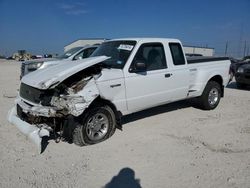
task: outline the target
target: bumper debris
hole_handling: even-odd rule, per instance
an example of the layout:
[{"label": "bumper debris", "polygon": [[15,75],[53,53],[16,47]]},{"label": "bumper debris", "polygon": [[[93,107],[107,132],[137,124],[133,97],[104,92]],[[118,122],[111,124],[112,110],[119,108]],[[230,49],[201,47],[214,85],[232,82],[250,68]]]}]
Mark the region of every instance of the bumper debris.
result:
[{"label": "bumper debris", "polygon": [[40,125],[40,128],[34,125],[32,125],[24,121],[23,121],[17,116],[16,107],[14,107],[9,111],[8,116],[8,121],[17,127],[19,130],[21,132],[29,138],[36,146],[40,154],[42,151],[42,138],[46,136],[49,137],[50,135],[50,134],[49,130],[44,128],[44,125]]}]

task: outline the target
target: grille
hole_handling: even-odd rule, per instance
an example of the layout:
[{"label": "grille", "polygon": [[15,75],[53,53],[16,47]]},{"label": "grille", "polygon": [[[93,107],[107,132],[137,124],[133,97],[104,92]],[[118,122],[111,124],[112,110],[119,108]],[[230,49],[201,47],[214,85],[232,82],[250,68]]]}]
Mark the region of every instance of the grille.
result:
[{"label": "grille", "polygon": [[40,124],[45,123],[49,125],[50,124],[52,124],[53,125],[55,118],[51,118],[39,116],[34,116],[28,113],[24,113],[21,107],[17,104],[17,114],[20,119],[31,124]]},{"label": "grille", "polygon": [[34,103],[38,104],[41,103],[43,105],[49,105],[50,102],[53,95],[53,91],[51,90],[41,90],[30,86],[23,83],[21,83],[20,90],[20,95],[22,98]]},{"label": "grille", "polygon": [[23,62],[21,65],[21,76],[24,76],[25,70],[25,64]]},{"label": "grille", "polygon": [[246,69],[245,72],[246,73],[250,73],[250,69]]}]

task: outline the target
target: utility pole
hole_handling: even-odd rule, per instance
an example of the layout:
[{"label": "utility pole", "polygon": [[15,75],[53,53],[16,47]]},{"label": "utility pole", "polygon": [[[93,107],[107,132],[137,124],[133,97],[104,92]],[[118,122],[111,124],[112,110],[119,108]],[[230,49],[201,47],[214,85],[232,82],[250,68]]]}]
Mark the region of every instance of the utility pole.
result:
[{"label": "utility pole", "polygon": [[246,53],[246,43],[247,45],[246,39],[244,45],[244,50],[243,57],[247,56],[245,55]]},{"label": "utility pole", "polygon": [[242,22],[240,29],[239,33],[240,31],[239,40],[238,53],[238,57],[242,56],[241,55],[242,45],[243,40],[242,42],[243,34],[243,30],[244,32],[243,26],[244,26]]},{"label": "utility pole", "polygon": [[226,43],[225,52],[225,57],[227,55],[228,45],[228,40]]}]

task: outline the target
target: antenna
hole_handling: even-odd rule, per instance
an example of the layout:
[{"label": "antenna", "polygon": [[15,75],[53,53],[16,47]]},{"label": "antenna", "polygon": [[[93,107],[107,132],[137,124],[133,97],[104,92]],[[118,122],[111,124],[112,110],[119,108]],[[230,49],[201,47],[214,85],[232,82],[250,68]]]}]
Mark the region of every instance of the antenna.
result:
[{"label": "antenna", "polygon": [[243,57],[247,56],[246,55],[246,47],[247,43],[245,39],[244,48],[244,53]]}]

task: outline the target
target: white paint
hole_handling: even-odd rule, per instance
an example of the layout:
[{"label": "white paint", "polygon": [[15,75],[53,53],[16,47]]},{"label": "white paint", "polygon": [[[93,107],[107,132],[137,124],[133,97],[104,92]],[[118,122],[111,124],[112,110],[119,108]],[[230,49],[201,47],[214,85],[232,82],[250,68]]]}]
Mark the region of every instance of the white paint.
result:
[{"label": "white paint", "polygon": [[9,111],[8,116],[8,121],[16,126],[19,130],[21,132],[29,138],[36,146],[39,152],[41,152],[41,145],[42,137],[51,135],[50,134],[49,131],[43,128],[39,128],[26,122],[21,120],[16,114],[16,108],[13,108]]},{"label": "white paint", "polygon": [[[230,60],[209,62],[186,65],[174,66],[169,47],[170,42],[180,43],[180,41],[175,39],[144,38],[140,39],[116,39],[119,40],[135,40],[137,43],[123,69],[103,69],[100,75],[95,75],[82,90],[76,93],[72,93],[55,98],[51,102],[57,109],[50,107],[44,107],[40,105],[34,104],[34,106],[23,105],[26,111],[38,116],[42,114],[43,116],[52,117],[56,115],[56,110],[66,108],[73,116],[79,116],[98,96],[111,102],[115,105],[116,109],[124,115],[166,103],[186,99],[190,97],[196,97],[201,95],[209,79],[216,75],[223,77],[223,85],[226,86],[229,80],[229,70]],[[102,56],[100,57],[94,57],[76,61],[70,64],[65,62],[47,69],[41,70],[26,76],[22,79],[22,82],[33,87],[41,89],[46,89],[52,86],[54,87],[62,81],[78,72],[108,59],[110,57]],[[148,42],[157,43],[161,43],[164,47],[167,65],[167,68],[159,70],[149,71],[142,73],[131,73],[128,71],[130,66],[137,51],[141,45]],[[34,135],[38,134],[37,130],[11,113],[9,121],[16,125],[22,132]],[[165,77],[166,74],[170,74],[170,77]],[[190,89],[196,92],[189,93]],[[25,127],[23,130],[21,127]]]},{"label": "white paint", "polygon": [[[100,75],[93,79],[79,92],[76,95],[64,96],[68,100],[66,101],[62,98],[55,98],[52,104],[58,107],[58,108],[67,107],[70,113],[76,116],[80,115],[91,103],[97,96],[102,96],[100,97],[112,102],[116,107],[120,111],[124,114],[132,113],[141,110],[162,104],[168,103],[174,101],[185,99],[189,97],[195,97],[200,96],[208,80],[215,75],[220,75],[223,79],[223,83],[225,86],[228,82],[229,77],[228,73],[230,61],[215,61],[207,63],[187,64],[175,66],[171,57],[171,53],[169,47],[170,42],[180,43],[180,41],[175,39],[147,38],[143,38],[139,39],[135,38],[129,39],[119,39],[113,40],[135,40],[137,43],[132,52],[123,70],[117,69],[103,69]],[[37,88],[44,89],[48,88],[55,83],[53,87],[63,80],[79,71],[88,67],[106,60],[109,58],[104,56],[102,57],[95,57],[77,61],[72,65],[65,62],[46,70],[39,71],[24,78],[22,82]],[[167,64],[167,68],[153,71],[148,71],[142,74],[138,73],[131,73],[128,71],[130,66],[137,51],[141,45],[150,42],[158,42],[163,44],[165,52]],[[171,76],[166,79],[165,74],[171,74]],[[119,48],[124,48],[126,47],[120,44]],[[189,90],[196,90],[190,94]],[[194,72],[189,70],[197,70]]]},{"label": "white paint", "polygon": [[[119,69],[103,69],[102,72],[101,76],[96,80],[97,87],[99,91],[101,97],[112,102],[116,107],[119,111],[123,112],[127,111],[126,97],[124,77],[123,70]],[[120,84],[120,86],[115,87],[111,87],[118,84]]]},{"label": "white paint", "polygon": [[[101,56],[97,57],[92,57],[81,60],[77,60],[71,63],[69,63],[66,61],[59,64],[51,67],[47,69],[44,69],[38,70],[29,74],[22,78],[21,82],[31,86],[34,87],[41,89],[45,89],[49,88],[52,84],[58,83],[62,81],[72,75],[78,72],[91,66],[99,63],[108,59],[109,57],[104,56]],[[52,86],[55,87],[56,85]]]},{"label": "white paint", "polygon": [[59,97],[53,97],[51,103],[51,105],[56,107],[59,109],[57,110],[67,109],[69,114],[71,114],[75,116],[77,116],[81,115],[84,111],[92,102],[95,98],[99,96],[99,92],[95,83],[94,79],[93,79],[89,81],[82,91],[79,92],[75,94],[65,95],[63,95]]}]

